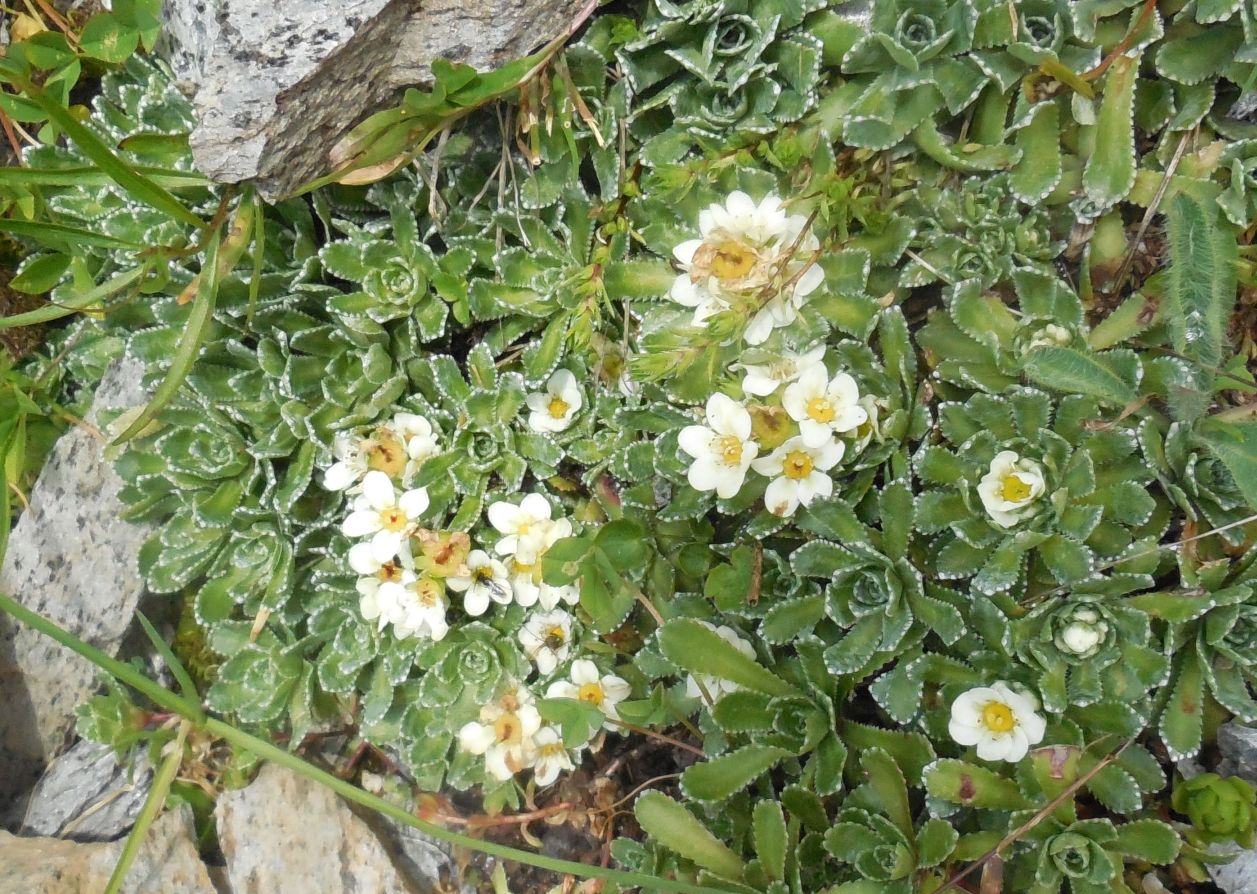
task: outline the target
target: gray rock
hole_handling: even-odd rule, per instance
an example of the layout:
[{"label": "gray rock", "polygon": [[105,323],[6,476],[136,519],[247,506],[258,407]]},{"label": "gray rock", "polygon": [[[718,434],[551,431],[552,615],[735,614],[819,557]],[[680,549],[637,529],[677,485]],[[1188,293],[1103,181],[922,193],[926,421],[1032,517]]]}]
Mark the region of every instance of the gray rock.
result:
[{"label": "gray rock", "polygon": [[[122,506],[116,497],[122,482],[104,458],[102,441],[85,429],[73,426],[56,444],[30,494],[30,505],[15,524],[0,573],[0,590],[111,655],[115,654],[133,620],[143,583],[136,567],[137,554],[149,530],[118,520]],[[10,827],[23,816],[26,794],[51,756],[60,749],[74,721],[75,709],[96,690],[97,668],[39,633],[0,613],[0,754],[0,825]],[[133,361],[121,361],[106,371],[87,421],[95,424],[100,407],[132,407],[145,401],[140,380],[141,367]]]},{"label": "gray rock", "polygon": [[228,883],[233,894],[364,894],[428,894],[439,890],[437,876],[424,876],[432,860],[396,860],[390,848],[330,790],[277,765],[266,765],[247,788],[221,794],[216,805],[215,814],[220,846],[226,860]]},{"label": "gray rock", "polygon": [[51,763],[32,793],[19,834],[65,838],[80,841],[109,841],[119,838],[134,824],[146,797],[152,773],[143,749],[137,749],[134,761],[119,762],[113,750],[97,743],[81,740]]},{"label": "gray rock", "polygon": [[177,76],[198,86],[195,101],[198,123],[190,138],[198,169],[222,182],[256,181],[263,195],[273,199],[330,170],[329,151],[354,123],[396,98],[402,88],[431,82],[430,64],[441,57],[485,70],[524,55],[570,28],[588,0],[341,0],[170,0],[163,8],[169,37],[167,55]]},{"label": "gray rock", "polygon": [[[0,830],[0,891],[4,894],[87,894],[104,890],[124,845],[123,841],[108,843],[79,843],[51,838],[14,836]],[[206,868],[201,861],[195,844],[191,811],[184,806],[161,815],[150,828],[122,887],[123,894],[217,894]]]}]

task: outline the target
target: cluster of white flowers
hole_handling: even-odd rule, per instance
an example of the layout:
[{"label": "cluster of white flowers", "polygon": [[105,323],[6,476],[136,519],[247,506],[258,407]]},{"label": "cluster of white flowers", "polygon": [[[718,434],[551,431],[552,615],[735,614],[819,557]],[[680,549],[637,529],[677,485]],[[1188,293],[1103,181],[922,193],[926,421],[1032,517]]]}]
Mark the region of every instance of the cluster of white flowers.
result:
[{"label": "cluster of white flowers", "polygon": [[[469,722],[460,729],[458,739],[460,748],[469,753],[484,757],[486,773],[498,781],[508,781],[523,770],[532,769],[537,787],[547,786],[556,781],[561,772],[573,770],[581,752],[590,742],[570,748],[564,743],[561,730],[557,726],[544,725],[533,695],[527,688],[517,685],[509,687],[501,696],[481,708],[478,721]],[[617,705],[630,694],[629,684],[618,676],[602,674],[594,662],[582,659],[572,662],[569,679],[552,682],[546,693],[546,698],[569,698],[585,702],[598,708],[605,717],[604,728],[613,731],[618,716]]]},{"label": "cluster of white flowers", "polygon": [[554,587],[542,581],[541,559],[554,543],[573,534],[572,522],[565,518],[551,518],[552,506],[542,494],[534,493],[524,497],[519,504],[503,501],[495,502],[489,506],[487,517],[493,528],[503,535],[493,548],[505,564],[499,563],[509,582],[514,601],[524,607],[539,605],[546,611],[554,609],[559,603],[575,604],[579,597],[579,590],[573,585]]},{"label": "cluster of white flowers", "polygon": [[856,381],[846,372],[831,376],[823,361],[824,347],[801,354],[785,354],[779,363],[765,366],[745,366],[744,392],[749,396],[768,398],[784,385],[780,406],[797,427],[798,434],[785,440],[770,453],[761,457],[759,443],[752,437],[753,421],[749,407],[717,392],[706,403],[704,423],[685,427],[679,434],[679,447],[693,459],[687,476],[691,486],[700,491],[714,491],[721,499],[732,499],[742,488],[749,469],[771,479],[764,493],[765,506],[776,515],[788,517],[818,497],[829,497],[834,489],[830,473],[845,457],[849,445],[860,450],[874,434],[878,410],[876,401],[860,395]]},{"label": "cluster of white flowers", "polygon": [[823,272],[815,262],[820,245],[815,235],[806,231],[807,219],[800,215],[787,215],[780,197],[771,194],[756,204],[745,192],[733,191],[724,204],[713,204],[699,214],[699,238],[680,243],[673,252],[683,271],[674,282],[669,294],[674,301],[694,309],[693,323],[703,327],[712,315],[734,308],[744,309],[751,315],[743,336],[748,344],[762,344],[775,329],[794,323],[808,296],[823,282]]},{"label": "cluster of white flowers", "polygon": [[976,746],[977,756],[984,760],[1018,762],[1028,753],[1030,747],[1043,741],[1046,729],[1045,720],[1037,713],[1038,701],[1031,692],[1015,691],[1007,682],[997,681],[989,687],[977,687],[962,693],[952,704],[948,733],[959,745]]}]

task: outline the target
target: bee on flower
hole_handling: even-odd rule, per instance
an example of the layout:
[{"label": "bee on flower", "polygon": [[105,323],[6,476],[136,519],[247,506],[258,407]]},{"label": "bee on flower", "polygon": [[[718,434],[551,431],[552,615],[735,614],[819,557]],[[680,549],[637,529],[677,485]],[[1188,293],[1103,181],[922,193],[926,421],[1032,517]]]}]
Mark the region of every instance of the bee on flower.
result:
[{"label": "bee on flower", "polygon": [[1005,450],[997,454],[992,460],[988,472],[978,483],[977,490],[984,507],[994,523],[1002,528],[1010,528],[1039,511],[1041,507],[1037,502],[1046,490],[1045,479],[1041,467],[1033,461],[1019,456],[1015,451]]},{"label": "bee on flower", "polygon": [[399,493],[390,477],[382,471],[371,470],[363,477],[361,493],[356,497],[351,514],[342,522],[342,531],[346,536],[354,538],[369,538],[373,554],[378,561],[383,562],[400,555],[409,537],[418,530],[420,517],[429,507],[429,498],[425,488],[412,489]]},{"label": "bee on flower", "polygon": [[479,720],[466,723],[458,733],[459,747],[467,753],[484,756],[486,772],[497,781],[507,781],[523,770],[533,766],[537,755],[536,736],[542,725],[541,717],[533,703],[533,695],[526,689],[518,686],[509,688],[500,696],[480,709]]},{"label": "bee on flower", "polygon": [[1028,753],[1029,747],[1043,741],[1046,728],[1045,720],[1037,712],[1037,701],[1030,696],[1014,691],[1006,682],[998,681],[989,686],[970,689],[956,698],[952,705],[949,732],[954,741],[963,746],[976,746],[977,756],[984,760],[1018,762]]},{"label": "bee on flower", "polygon": [[617,705],[631,694],[631,687],[625,680],[612,674],[602,675],[594,662],[587,659],[579,659],[572,662],[568,680],[558,680],[551,684],[546,692],[546,698],[563,698],[579,700],[597,707],[607,719],[603,728],[613,731],[619,727],[613,722],[619,719]]},{"label": "bee on flower", "polygon": [[468,615],[477,617],[485,613],[491,603],[506,605],[512,601],[513,591],[505,564],[482,550],[476,549],[468,554],[465,567],[467,574],[448,577],[446,583],[450,590],[463,593],[463,606]]},{"label": "bee on flower", "polygon": [[584,398],[573,373],[566,369],[558,369],[548,379],[543,392],[535,392],[527,395],[526,404],[531,412],[528,420],[530,428],[537,432],[552,433],[562,432],[571,426],[576,415],[583,406]]},{"label": "bee on flower", "polygon": [[570,656],[572,637],[572,615],[562,610],[533,612],[519,631],[518,640],[528,656],[536,665],[540,674],[547,675]]},{"label": "bee on flower", "polygon": [[671,299],[694,310],[693,325],[702,327],[711,316],[734,307],[748,307],[753,311],[743,336],[748,344],[762,344],[775,328],[792,324],[809,295],[823,282],[823,273],[814,260],[820,242],[806,229],[806,217],[787,214],[779,196],[768,195],[757,204],[745,192],[733,191],[723,204],[713,204],[699,214],[699,238],[682,242],[672,251],[682,270],[670,290]]}]

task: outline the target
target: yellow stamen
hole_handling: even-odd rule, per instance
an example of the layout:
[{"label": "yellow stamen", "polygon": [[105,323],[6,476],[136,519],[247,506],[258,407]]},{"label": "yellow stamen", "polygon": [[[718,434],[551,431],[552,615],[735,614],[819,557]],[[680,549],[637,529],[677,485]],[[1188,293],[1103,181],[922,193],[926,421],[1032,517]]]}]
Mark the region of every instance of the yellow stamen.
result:
[{"label": "yellow stamen", "polygon": [[441,596],[441,585],[436,581],[429,578],[425,578],[420,580],[416,583],[414,588],[418,601],[423,605],[429,607],[437,605]]},{"label": "yellow stamen", "polygon": [[728,240],[712,246],[712,256],[710,262],[711,274],[723,282],[727,282],[743,278],[755,267],[756,256],[752,249],[734,240]]},{"label": "yellow stamen", "polygon": [[992,701],[987,703],[982,710],[981,719],[984,726],[993,733],[1007,733],[1015,727],[1015,720],[1012,710],[1004,703]]},{"label": "yellow stamen", "polygon": [[743,448],[742,441],[735,436],[726,436],[719,439],[716,443],[716,450],[723,462],[733,466],[741,463]]},{"label": "yellow stamen", "polygon": [[604,693],[601,685],[597,681],[580,685],[578,692],[578,700],[594,705],[600,705],[604,698]]},{"label": "yellow stamen", "polygon": [[552,418],[559,419],[563,418],[568,412],[570,405],[559,396],[552,397],[547,406],[547,411]]},{"label": "yellow stamen", "polygon": [[367,455],[367,464],[369,469],[383,471],[391,477],[397,477],[404,471],[407,457],[404,447],[398,439],[388,434],[378,434],[373,438],[365,441],[362,446]]},{"label": "yellow stamen", "polygon": [[385,509],[380,512],[380,524],[386,530],[393,532],[401,531],[407,527],[408,520],[405,514],[398,508],[393,508]]},{"label": "yellow stamen", "polygon": [[401,568],[394,563],[389,562],[382,565],[377,573],[378,578],[382,581],[387,582],[398,581],[401,577]]},{"label": "yellow stamen", "polygon": [[522,740],[522,726],[514,713],[505,713],[494,722],[494,731],[497,741],[504,744],[514,744]]},{"label": "yellow stamen", "polygon": [[806,453],[800,450],[790,451],[783,463],[783,475],[787,478],[795,480],[805,479],[812,473],[814,466],[812,458]]},{"label": "yellow stamen", "polygon": [[835,418],[836,412],[832,403],[826,397],[814,397],[808,401],[806,409],[807,415],[813,420],[819,423],[829,423]]},{"label": "yellow stamen", "polygon": [[1007,476],[1003,479],[1000,494],[1005,501],[1017,503],[1023,502],[1029,498],[1032,491],[1031,485],[1025,482],[1018,474],[1014,473]]}]

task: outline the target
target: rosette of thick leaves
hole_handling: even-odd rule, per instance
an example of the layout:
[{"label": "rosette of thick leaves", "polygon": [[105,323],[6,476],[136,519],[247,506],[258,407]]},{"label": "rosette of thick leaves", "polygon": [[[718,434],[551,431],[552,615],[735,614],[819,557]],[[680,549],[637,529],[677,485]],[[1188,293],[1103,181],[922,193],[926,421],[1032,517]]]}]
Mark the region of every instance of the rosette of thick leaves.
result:
[{"label": "rosette of thick leaves", "polygon": [[[1005,884],[1011,890],[1048,894],[1069,891],[1073,894],[1109,894],[1127,862],[1138,862],[1163,865],[1173,862],[1182,843],[1170,825],[1153,819],[1139,819],[1119,825],[1108,819],[1076,819],[1078,809],[1071,798],[1064,807],[1036,824],[1021,839],[1023,847],[1028,846],[1012,863],[1005,875]],[[1064,785],[1036,767],[1045,794],[1054,794]],[[1031,813],[1015,814],[1015,821]],[[1077,770],[1067,770],[1066,776],[1074,776]],[[1071,767],[1078,763],[1069,757]],[[1059,779],[1061,768],[1057,766],[1056,774]]]},{"label": "rosette of thick leaves", "polygon": [[[916,455],[915,472],[926,488],[915,513],[919,531],[935,536],[931,547],[936,575],[946,578],[972,578],[972,586],[984,594],[998,593],[1020,584],[1034,590],[1082,581],[1091,575],[1097,557],[1115,557],[1139,538],[1159,535],[1165,522],[1148,487],[1152,477],[1131,433],[1118,428],[1093,429],[1084,423],[1101,415],[1094,399],[1071,395],[1055,403],[1044,391],[1019,387],[1001,395],[975,394],[964,403],[942,403],[939,412],[940,443],[924,443]],[[1037,466],[1043,479],[1043,492],[1025,505],[1015,523],[1001,525],[988,511],[978,493],[979,482],[991,475],[996,455],[1010,452]]]},{"label": "rosette of thick leaves", "polygon": [[[1153,419],[1147,419],[1140,425],[1139,436],[1143,450],[1162,487],[1178,508],[1190,518],[1216,529],[1222,529],[1249,516],[1248,505],[1231,472],[1201,440],[1191,425],[1180,422],[1171,423],[1167,432],[1163,435]],[[1240,546],[1245,540],[1243,527],[1220,530],[1218,535],[1234,546]]]},{"label": "rosette of thick leaves", "polygon": [[1160,684],[1168,667],[1161,651],[1150,646],[1150,626],[1146,615],[1109,598],[1084,595],[1060,602],[1053,600],[1041,604],[1014,624],[1014,640],[1024,664],[1039,671],[1036,687],[1046,709],[1055,713],[1064,712],[1069,705],[1085,706],[1108,700],[1129,702],[1133,696]]},{"label": "rosette of thick leaves", "polygon": [[1018,268],[1029,268],[1044,274],[1051,274],[1051,262],[1063,249],[1063,243],[1054,240],[1047,214],[1040,208],[1027,209],[1020,205],[1010,191],[1007,176],[965,178],[959,186],[919,187],[911,203],[918,213],[917,230],[911,243],[918,256],[903,265],[900,283],[906,287],[916,287],[943,279],[951,284],[975,279],[984,289],[1009,279]]},{"label": "rosette of thick leaves", "polygon": [[1257,830],[1257,794],[1251,784],[1239,777],[1222,777],[1214,773],[1203,773],[1176,784],[1172,797],[1173,810],[1187,816],[1191,821],[1195,838],[1207,843],[1232,841],[1246,848],[1252,848]]},{"label": "rosette of thick leaves", "polygon": [[704,0],[685,4],[655,3],[647,14],[638,38],[624,47],[618,54],[635,97],[631,130],[644,144],[642,159],[651,165],[677,161],[698,138],[725,140],[730,134],[767,133],[800,118],[815,105],[821,53],[820,42],[802,26],[807,15],[825,5],[811,0],[802,4],[755,0]]}]

